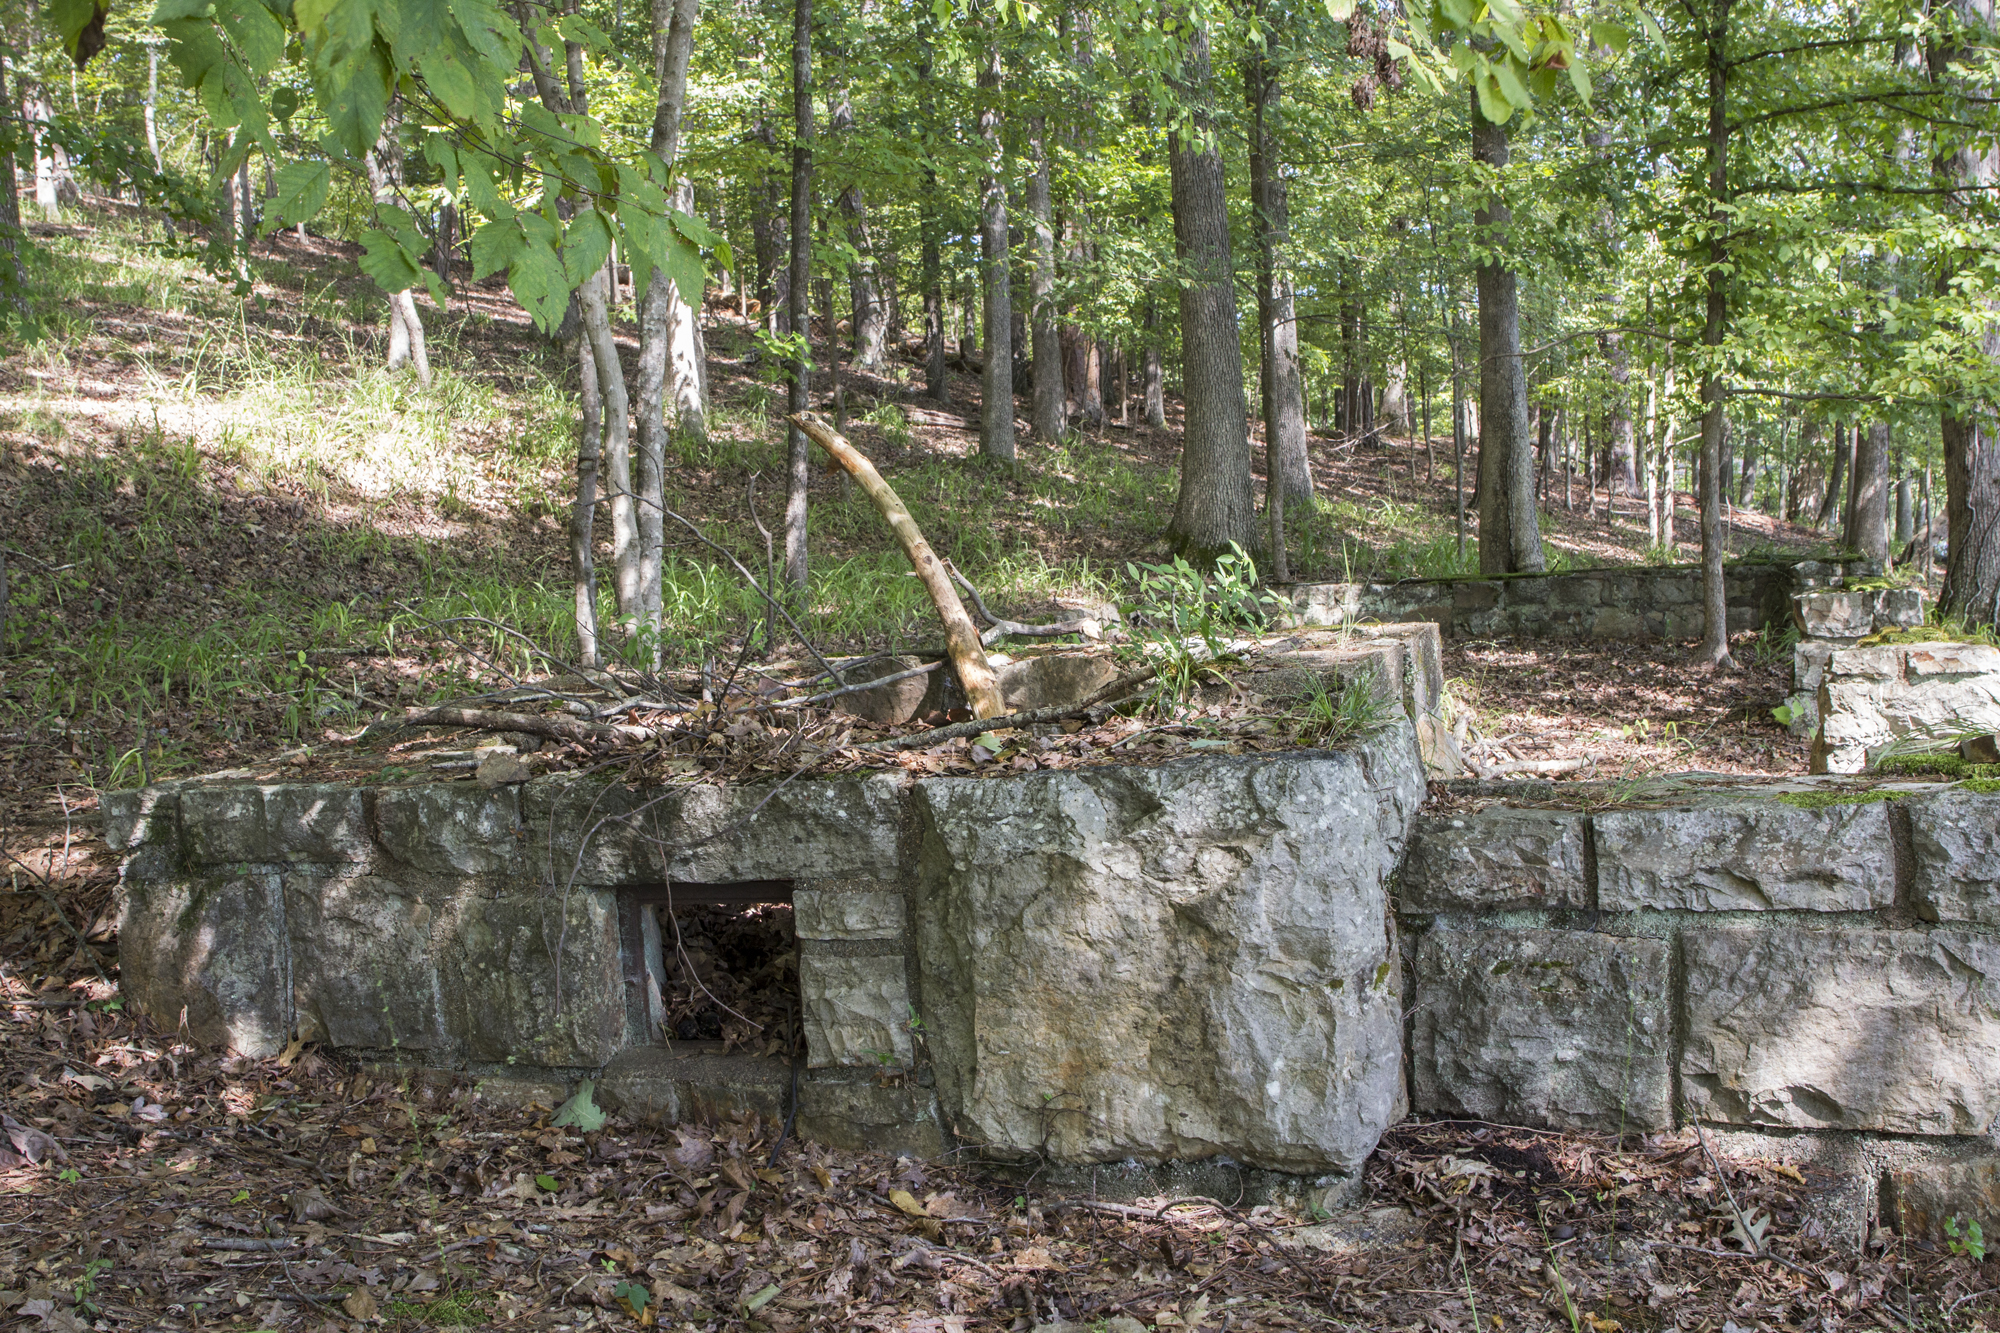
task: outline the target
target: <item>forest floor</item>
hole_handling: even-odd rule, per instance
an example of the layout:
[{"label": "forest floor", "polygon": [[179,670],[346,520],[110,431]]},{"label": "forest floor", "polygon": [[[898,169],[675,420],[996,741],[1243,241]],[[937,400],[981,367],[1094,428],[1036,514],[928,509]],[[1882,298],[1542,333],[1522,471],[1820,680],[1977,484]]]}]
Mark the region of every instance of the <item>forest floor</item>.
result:
[{"label": "forest floor", "polygon": [[[115,863],[96,833],[96,791],[248,764],[306,773],[326,739],[390,708],[470,694],[543,669],[526,643],[561,646],[570,606],[564,540],[574,421],[570,368],[497,286],[472,287],[427,317],[437,384],[381,373],[380,301],[353,271],[354,248],[281,235],[259,245],[247,302],[119,221],[37,227],[53,259],[38,278],[49,337],[0,357],[0,518],[11,650],[0,665],[0,1068],[13,1155],[0,1148],[0,1313],[56,1328],[306,1328],[509,1323],[544,1329],[742,1319],[748,1327],[994,1328],[1048,1319],[1241,1328],[1707,1330],[1968,1324],[1999,1274],[1964,1257],[1886,1244],[1845,1254],[1822,1233],[1791,1167],[1735,1162],[1720,1177],[1774,1213],[1786,1266],[1730,1252],[1704,1154],[1686,1137],[1557,1137],[1468,1125],[1400,1129],[1371,1164],[1372,1232],[1220,1203],[1141,1216],[956,1170],[773,1143],[773,1126],[727,1126],[691,1137],[616,1122],[588,1136],[549,1127],[549,1109],[495,1107],[463,1088],[387,1083],[304,1050],[283,1061],[223,1061],[131,1020],[115,997]],[[1025,620],[1130,594],[1125,562],[1155,560],[1174,493],[1178,434],[1117,424],[1052,446],[1029,440],[1011,473],[976,465],[977,382],[955,372],[948,407],[917,401],[918,368],[906,358],[850,383],[851,436],[902,493],[933,540],[1003,612]],[[1596,777],[1679,770],[1801,772],[1805,751],[1768,716],[1788,688],[1784,645],[1745,637],[1734,676],[1695,668],[1687,644],[1452,643],[1446,673],[1482,731],[1539,756],[1591,755]],[[1448,450],[1313,438],[1319,500],[1293,529],[1299,578],[1437,576],[1460,571]],[[782,443],[775,391],[743,321],[712,311],[713,440],[672,467],[673,504],[761,569],[751,505],[775,528]],[[922,595],[863,497],[814,467],[812,636],[825,651],[887,650],[935,640]],[[738,645],[754,605],[690,543],[673,549],[667,596],[681,654]],[[1582,491],[1545,515],[1552,558],[1576,566],[1645,559],[1643,510],[1585,513]],[[1817,535],[1744,512],[1731,536],[1736,549],[1815,550]],[[893,1191],[906,1189],[931,1216],[899,1215]]]}]

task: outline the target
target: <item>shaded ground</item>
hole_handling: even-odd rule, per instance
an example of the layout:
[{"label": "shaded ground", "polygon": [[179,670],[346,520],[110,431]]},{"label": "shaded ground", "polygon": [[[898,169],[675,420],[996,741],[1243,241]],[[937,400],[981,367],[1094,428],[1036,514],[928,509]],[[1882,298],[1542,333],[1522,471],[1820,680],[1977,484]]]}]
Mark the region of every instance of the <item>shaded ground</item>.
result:
[{"label": "shaded ground", "polygon": [[[2000,1312],[2000,1265],[1908,1246],[1884,1234],[1860,1255],[1833,1248],[1810,1207],[1818,1183],[1783,1161],[1728,1161],[1718,1174],[1693,1136],[1558,1135],[1467,1123],[1399,1126],[1370,1161],[1365,1209],[1316,1218],[1230,1200],[1118,1203],[1064,1195],[969,1168],[831,1151],[783,1139],[777,1125],[554,1127],[551,1106],[496,1106],[465,1086],[395,1083],[299,1048],[265,1062],[216,1058],[83,998],[106,988],[81,983],[0,1007],[0,1059],[11,1153],[0,1152],[0,1306],[22,1326],[56,1333],[132,1329],[353,1330],[439,1327],[994,1330],[1071,1320],[1075,1328],[1221,1329],[1574,1330],[1836,1330],[1849,1327],[1973,1327]],[[1770,1259],[1743,1253],[1736,1209],[1768,1239]]]}]

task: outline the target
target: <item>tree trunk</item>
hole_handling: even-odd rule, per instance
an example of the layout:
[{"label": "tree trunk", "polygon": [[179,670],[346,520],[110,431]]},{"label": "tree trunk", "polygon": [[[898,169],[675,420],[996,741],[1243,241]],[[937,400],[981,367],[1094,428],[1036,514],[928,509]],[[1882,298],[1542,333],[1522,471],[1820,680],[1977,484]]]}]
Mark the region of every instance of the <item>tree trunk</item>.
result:
[{"label": "tree trunk", "polygon": [[[421,386],[428,388],[431,380],[424,329],[417,312],[413,292],[406,290],[388,295],[389,349],[386,368],[393,371],[412,364]],[[394,205],[401,183],[401,156],[396,137],[396,118],[393,111],[385,118],[382,135],[369,153],[365,164],[373,200],[378,207]]]},{"label": "tree trunk", "polygon": [[[925,394],[940,406],[949,402],[945,330],[946,303],[941,248],[942,223],[937,174],[927,152],[924,173],[925,190],[919,204],[925,343]],[[936,138],[935,107],[933,92],[933,52],[928,25],[920,33],[919,102],[921,124],[927,146]],[[927,13],[922,22],[927,25],[934,21]]]},{"label": "tree trunk", "polygon": [[1855,482],[1852,527],[1846,536],[1846,544],[1864,557],[1886,561],[1889,553],[1889,471],[1890,429],[1887,423],[1877,422],[1863,430],[1856,426]]},{"label": "tree trunk", "polygon": [[[810,410],[810,291],[812,271],[812,194],[814,116],[812,98],[812,0],[795,0],[792,57],[794,140],[791,186],[791,247],[789,309],[793,335],[799,339],[800,353],[792,364],[788,398],[788,411],[794,414]],[[785,576],[801,603],[806,595],[808,575],[807,514],[811,440],[796,425],[788,426],[787,485],[784,530]]]},{"label": "tree trunk", "polygon": [[[1736,669],[1729,651],[1721,503],[1726,480],[1722,467],[1727,392],[1718,366],[1712,358],[1704,370],[1701,395],[1704,406],[1700,458],[1703,636],[1699,651],[1701,660],[1719,669]],[[1725,265],[1728,257],[1725,238],[1731,214],[1727,178],[1727,25],[1731,0],[1710,0],[1711,25],[1705,37],[1709,91],[1708,180],[1711,210],[1703,344],[1710,349],[1720,349],[1727,333],[1728,313]]]},{"label": "tree trunk", "polygon": [[1157,301],[1149,296],[1146,301],[1144,319],[1145,339],[1142,374],[1143,411],[1145,424],[1152,429],[1161,429],[1165,427],[1163,358],[1159,333],[1159,314]]},{"label": "tree trunk", "polygon": [[[1947,562],[1939,597],[1939,610],[1979,626],[2000,623],[2000,437],[1989,414],[1950,398],[1941,413],[1944,467]],[[1961,214],[2000,180],[2000,147],[1983,131],[1972,133],[1935,159],[1934,170],[1946,186],[1966,193],[1950,197]],[[1952,0],[1951,8],[1968,35],[1959,42],[1934,44],[1927,56],[1932,80],[1950,79],[1952,66],[1973,57],[1972,48],[1990,44],[1995,14],[1994,0]],[[1971,350],[1989,367],[2000,358],[2000,332],[1989,304],[1987,318]],[[1952,254],[1940,267],[1937,290],[1949,293],[1968,257]],[[1963,90],[1968,100],[1986,97],[1984,84]],[[1979,112],[1968,110],[1965,119],[1975,119]]]},{"label": "tree trunk", "polygon": [[1225,175],[1211,110],[1209,41],[1206,29],[1196,29],[1189,40],[1188,55],[1178,83],[1192,114],[1193,139],[1174,131],[1169,137],[1172,206],[1179,259],[1183,274],[1180,303],[1185,424],[1178,496],[1167,534],[1170,548],[1203,565],[1237,545],[1248,551],[1257,545],[1240,343],[1235,297]]},{"label": "tree trunk", "polygon": [[1600,336],[1600,348],[1604,355],[1611,383],[1609,432],[1610,470],[1608,493],[1614,495],[1635,495],[1639,489],[1637,474],[1637,451],[1630,405],[1630,379],[1629,356],[1620,334],[1608,333]]},{"label": "tree trunk", "polygon": [[1911,476],[1906,471],[1897,481],[1895,488],[1895,530],[1894,543],[1897,549],[1907,546],[1914,538],[1913,488]]},{"label": "tree trunk", "polygon": [[1826,529],[1844,506],[1847,487],[1847,448],[1844,428],[1837,424],[1831,428],[1830,443],[1830,460],[1827,487],[1815,518],[1814,527]]},{"label": "tree trunk", "polygon": [[1293,287],[1285,268],[1283,250],[1288,234],[1288,201],[1282,171],[1273,159],[1268,123],[1275,113],[1281,91],[1274,72],[1262,48],[1244,62],[1244,82],[1250,113],[1249,165],[1256,251],[1261,403],[1266,445],[1267,497],[1281,489],[1286,500],[1304,500],[1314,493],[1306,442],[1306,427]]},{"label": "tree trunk", "polygon": [[984,159],[980,220],[981,253],[983,362],[980,449],[983,456],[1009,465],[1015,461],[1011,276],[1005,157],[1001,136],[1002,124],[1001,93],[1002,76],[999,21],[995,20],[981,64],[977,82],[981,93],[978,126]]},{"label": "tree trunk", "polygon": [[1031,232],[1032,264],[1029,286],[1033,373],[1031,424],[1035,436],[1046,443],[1057,441],[1066,431],[1065,380],[1058,314],[1054,301],[1055,273],[1055,235],[1052,220],[1050,173],[1045,117],[1035,116],[1029,122],[1028,143],[1034,166],[1027,179],[1027,202]]},{"label": "tree trunk", "polygon": [[594,548],[594,519],[601,454],[602,404],[593,343],[587,334],[579,337],[577,347],[581,416],[576,472],[577,486],[570,517],[570,549],[573,584],[573,615],[578,644],[577,663],[591,668],[599,665]]},{"label": "tree trunk", "polygon": [[[1545,568],[1534,495],[1534,461],[1528,431],[1525,377],[1520,352],[1518,295],[1514,271],[1497,261],[1477,266],[1480,319],[1479,552],[1481,573],[1538,572]],[[1507,128],[1487,122],[1473,96],[1473,158],[1496,170],[1505,168],[1511,155]],[[1475,216],[1475,224],[1487,229],[1488,243],[1497,251],[1507,247],[1504,229],[1511,221],[1511,212],[1497,194]]]},{"label": "tree trunk", "polygon": [[[847,271],[851,316],[852,364],[870,372],[880,367],[884,358],[889,319],[882,295],[864,198],[859,186],[850,181],[841,191],[837,202],[845,223],[846,239],[855,256]],[[831,100],[829,115],[829,138],[834,141],[853,132],[854,116],[851,96],[844,80]],[[841,62],[836,51],[833,62],[837,68]],[[835,427],[844,432],[844,422]]]}]

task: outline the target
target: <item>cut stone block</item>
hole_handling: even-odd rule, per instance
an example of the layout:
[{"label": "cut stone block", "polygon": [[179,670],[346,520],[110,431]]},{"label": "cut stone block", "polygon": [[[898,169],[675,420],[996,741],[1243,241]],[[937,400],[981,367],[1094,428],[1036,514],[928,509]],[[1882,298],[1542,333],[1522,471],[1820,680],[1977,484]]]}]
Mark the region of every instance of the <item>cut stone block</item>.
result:
[{"label": "cut stone block", "polygon": [[1948,931],[1714,929],[1684,933],[1688,1026],[1681,1080],[1688,1113],[1721,1122],[1937,1135],[1989,1134],[2000,1111],[2000,993],[2000,940]]},{"label": "cut stone block", "polygon": [[[830,702],[833,708],[866,720],[893,725],[907,722],[918,714],[928,683],[928,676],[914,676],[842,696]],[[926,664],[924,660],[913,656],[891,656],[844,670],[841,678],[844,684],[852,685],[913,670]]]},{"label": "cut stone block", "polygon": [[2000,796],[1953,790],[1909,803],[1918,912],[1927,919],[1971,923],[1989,928],[2000,926]]},{"label": "cut stone block", "polygon": [[802,950],[799,962],[801,1001],[810,1067],[853,1066],[904,1069],[914,1064],[914,1046],[909,1026],[912,1010],[903,955],[847,957]]},{"label": "cut stone block", "polygon": [[799,889],[794,891],[795,929],[798,938],[817,940],[878,940],[901,938],[905,927],[906,899],[901,893],[877,891],[848,891]]},{"label": "cut stone block", "polygon": [[2000,650],[1976,643],[1926,643],[1841,649],[1831,655],[1819,688],[1820,731],[1813,743],[1810,765],[1813,772],[1856,773],[1895,741],[1910,736],[1930,737],[1982,730],[2000,730]]},{"label": "cut stone block", "polygon": [[1886,807],[1880,802],[1836,805],[1806,810],[1774,800],[1722,800],[1687,807],[1609,811],[1593,816],[1598,878],[1598,906],[1607,912],[1643,909],[1864,911],[1888,907],[1894,902],[1894,862]]},{"label": "cut stone block", "polygon": [[361,790],[341,783],[266,786],[262,791],[264,835],[268,858],[274,862],[334,865],[368,863],[375,850],[369,835]]},{"label": "cut stone block", "polygon": [[181,793],[182,824],[188,861],[196,865],[244,865],[262,863],[269,860],[264,832],[263,792],[255,786],[188,786]]},{"label": "cut stone block", "polygon": [[1575,813],[1494,805],[1465,815],[1420,815],[1412,829],[1407,857],[1397,879],[1397,907],[1401,911],[1422,912],[1532,907],[1589,907],[1584,865],[1585,817]]},{"label": "cut stone block", "polygon": [[183,1018],[194,1040],[260,1059],[282,1052],[292,1028],[292,1013],[286,985],[287,937],[284,902],[278,871],[259,870],[242,875],[130,883],[120,923],[120,992],[134,1008],[171,1031]]},{"label": "cut stone block", "polygon": [[663,843],[679,792],[667,791],[638,792],[616,783],[553,776],[525,783],[519,790],[522,826],[527,836],[527,866],[538,878],[552,871],[555,885],[580,884],[598,886],[657,885],[668,880]]},{"label": "cut stone block", "polygon": [[513,1061],[555,1068],[597,1067],[621,1047],[625,1025],[624,983],[614,894],[581,888],[527,898],[489,899],[466,896],[454,900],[433,928],[447,1029],[472,1060],[497,1063]]},{"label": "cut stone block", "polygon": [[149,787],[141,790],[104,792],[100,798],[100,810],[103,817],[105,841],[110,850],[124,852],[150,842],[172,842],[178,837],[179,793],[171,788]]},{"label": "cut stone block", "polygon": [[1438,931],[1425,935],[1416,948],[1411,1066],[1414,1109],[1424,1113],[1563,1128],[1654,1129],[1670,1126],[1668,945],[1662,940],[1549,930]]},{"label": "cut stone block", "polygon": [[452,1045],[445,1028],[431,942],[432,906],[388,880],[368,875],[330,876],[293,873],[284,876],[286,921],[290,945],[292,998],[302,1036],[338,1047],[425,1052],[442,1052]]},{"label": "cut stone block", "polygon": [[783,1120],[787,1112],[792,1067],[785,1061],[776,1058],[718,1054],[711,1043],[680,1043],[673,1049],[649,1046],[624,1050],[608,1063],[594,1091],[603,1108],[668,1126],[689,1122],[721,1122],[749,1112],[769,1120]]},{"label": "cut stone block", "polygon": [[1191,1160],[1225,1154],[1246,1165],[1312,1173],[1354,1170],[1402,1110],[1400,974],[1386,908],[1387,880],[1425,787],[1407,722],[1347,752],[1034,774],[1006,782],[929,778],[916,786],[925,835],[914,915],[922,980],[919,1007],[944,1109],[960,1136],[996,1150],[1071,1162]]},{"label": "cut stone block", "polygon": [[1951,1220],[1963,1237],[1968,1223],[1978,1223],[1989,1247],[2000,1234],[2000,1158],[1988,1155],[1963,1160],[1927,1163],[1886,1173],[1881,1211],[1883,1218],[1905,1237],[1944,1243],[1950,1238],[1944,1227]]},{"label": "cut stone block", "polygon": [[875,1080],[854,1081],[815,1076],[800,1083],[798,1129],[802,1136],[832,1147],[846,1150],[884,1152],[933,1160],[943,1152],[945,1145],[936,1112],[935,1097],[929,1090],[909,1081],[885,1087]]},{"label": "cut stone block", "polygon": [[1794,621],[1803,636],[1814,639],[1834,639],[1855,640],[1872,633],[1875,628],[1875,597],[1874,593],[1839,590],[1818,590],[1796,595],[1792,603]]},{"label": "cut stone block", "polygon": [[383,789],[375,799],[375,825],[382,848],[399,863],[419,872],[447,876],[494,874],[522,869],[526,838],[521,819],[518,790],[510,786],[491,788],[461,783],[439,783],[413,787]]},{"label": "cut stone block", "polygon": [[768,790],[760,786],[733,788],[701,786],[686,789],[667,805],[661,824],[670,848],[688,848],[672,858],[667,870],[675,882],[724,883],[766,879],[825,879],[855,876],[894,877],[902,859],[904,782],[898,775],[884,774],[864,778],[791,783],[766,800]]}]

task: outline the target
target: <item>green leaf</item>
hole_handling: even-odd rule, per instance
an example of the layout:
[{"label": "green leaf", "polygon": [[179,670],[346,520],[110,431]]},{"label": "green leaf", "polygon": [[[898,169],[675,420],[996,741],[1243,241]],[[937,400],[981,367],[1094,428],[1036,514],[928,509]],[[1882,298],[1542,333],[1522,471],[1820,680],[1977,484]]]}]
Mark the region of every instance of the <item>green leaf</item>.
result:
[{"label": "green leaf", "polygon": [[451,8],[468,42],[495,70],[511,73],[519,56],[522,40],[519,28],[499,7],[486,0],[452,0]]},{"label": "green leaf", "polygon": [[524,249],[526,242],[517,221],[510,217],[487,222],[474,231],[470,239],[470,250],[473,263],[473,280],[477,282],[489,275],[509,267]]},{"label": "green leaf", "polygon": [[229,57],[217,35],[213,24],[205,20],[182,18],[158,24],[169,41],[168,55],[170,62],[180,71],[184,88],[197,88],[209,72],[228,63]]},{"label": "green leaf", "polygon": [[644,1285],[636,1282],[627,1281],[616,1284],[612,1293],[613,1299],[626,1305],[634,1317],[642,1317],[645,1310],[651,1299],[650,1293]]},{"label": "green leaf", "polygon": [[261,77],[282,62],[286,38],[284,29],[278,18],[259,0],[221,0],[217,13],[218,20],[253,73]]},{"label": "green leaf", "polygon": [[154,26],[161,26],[179,19],[208,17],[212,0],[160,0],[149,20]]},{"label": "green leaf", "polygon": [[362,241],[365,250],[359,261],[359,268],[387,293],[400,292],[416,284],[421,278],[420,268],[415,258],[407,253],[399,239],[377,227],[363,234]]},{"label": "green leaf", "polygon": [[511,218],[513,210],[498,190],[491,173],[489,160],[483,155],[468,153],[459,156],[466,196],[479,212],[488,218]]},{"label": "green leaf", "polygon": [[722,238],[702,219],[695,215],[676,210],[671,213],[671,221],[676,231],[693,243],[704,248],[711,248],[722,242]]},{"label": "green leaf", "polygon": [[678,289],[683,301],[692,308],[699,310],[705,283],[705,269],[698,249],[675,232],[670,232],[671,238],[665,256],[655,256],[655,262],[663,267]]},{"label": "green leaf", "polygon": [[281,122],[288,122],[298,109],[300,99],[297,91],[289,86],[281,85],[273,90],[269,100],[270,113]]},{"label": "green leaf", "polygon": [[349,76],[340,80],[337,70],[318,80],[321,107],[325,111],[329,128],[338,144],[357,157],[371,149],[377,139],[389,99],[391,73],[387,59],[378,48],[371,46],[357,62],[343,68]]},{"label": "green leaf", "polygon": [[105,12],[95,0],[50,0],[48,11],[58,30],[65,52],[75,59],[79,53],[79,42],[83,31],[94,23],[101,26]]},{"label": "green leaf", "polygon": [[777,1284],[773,1283],[764,1287],[744,1301],[744,1309],[746,1313],[755,1313],[778,1296],[780,1289]]},{"label": "green leaf", "polygon": [[556,26],[561,37],[566,41],[575,42],[587,48],[607,51],[611,46],[609,37],[594,24],[578,15],[570,14],[558,18]]},{"label": "green leaf", "polygon": [[571,289],[562,263],[552,246],[531,240],[523,248],[509,268],[509,285],[517,300],[544,332],[552,332],[559,324],[566,310]]},{"label": "green leaf", "polygon": [[1622,25],[1603,21],[1592,21],[1589,26],[1590,38],[1594,46],[1606,48],[1621,56],[1627,52],[1631,39],[1631,31]]},{"label": "green leaf", "polygon": [[560,1185],[554,1176],[545,1173],[535,1175],[535,1182],[537,1186],[546,1192],[553,1193],[558,1191]]},{"label": "green leaf", "polygon": [[[590,1079],[581,1080],[577,1090],[559,1109],[550,1124],[555,1127],[573,1126],[587,1134],[602,1129],[608,1118],[605,1112],[596,1106],[593,1099],[593,1085]],[[608,253],[608,236],[606,242]]]},{"label": "green leaf", "polygon": [[1485,77],[1478,79],[1474,86],[1481,114],[1489,122],[1496,125],[1505,125],[1512,116],[1514,109],[1501,88],[1497,78],[1489,72]]},{"label": "green leaf", "polygon": [[1581,100],[1588,106],[1592,99],[1592,88],[1587,68],[1581,60],[1572,60],[1567,66],[1567,72],[1571,83]]},{"label": "green leaf", "polygon": [[1350,18],[1356,7],[1356,0],[1325,0],[1326,11],[1330,19],[1336,22],[1344,22]]},{"label": "green leaf", "polygon": [[322,210],[329,196],[331,179],[330,164],[322,160],[289,162],[275,172],[276,194],[269,204],[270,220],[266,226],[291,226],[310,220]]},{"label": "green leaf", "polygon": [[1492,72],[1502,94],[1511,106],[1517,109],[1525,109],[1533,103],[1522,75],[1522,68],[1516,60],[1510,57],[1493,62]]}]

